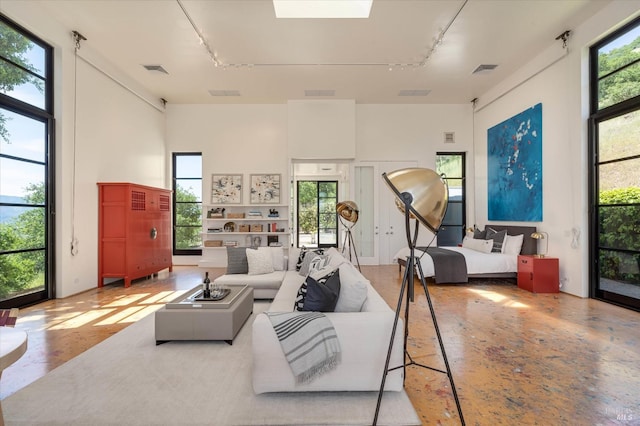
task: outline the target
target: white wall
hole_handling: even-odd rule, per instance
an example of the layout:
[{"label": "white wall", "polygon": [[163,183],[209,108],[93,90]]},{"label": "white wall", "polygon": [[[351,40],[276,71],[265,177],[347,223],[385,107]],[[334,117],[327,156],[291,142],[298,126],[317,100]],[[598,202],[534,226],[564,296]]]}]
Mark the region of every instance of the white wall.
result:
[{"label": "white wall", "polygon": [[[210,191],[212,173],[244,173],[246,182],[250,173],[281,173],[283,177],[283,195],[288,194],[290,171],[288,105],[171,105],[167,106],[167,148],[169,152],[203,152],[203,203],[208,203],[207,196]],[[434,168],[436,151],[467,151],[471,160],[473,153],[471,115],[471,105],[356,105],[356,161],[392,161],[417,160],[419,166]],[[314,158],[336,159],[336,155],[330,144],[316,151]],[[174,264],[197,264],[199,257],[175,256]],[[456,132],[456,144],[443,144],[443,132]],[[470,184],[469,195],[473,194],[473,182]],[[248,195],[246,191],[243,198],[247,203]],[[474,163],[469,161],[469,168]]]},{"label": "white wall", "polygon": [[[54,112],[56,123],[56,162],[56,297],[65,297],[97,286],[97,181],[129,181],[152,186],[167,187],[164,136],[164,114],[119,85],[82,59],[77,60],[77,125],[75,129],[75,153],[74,148],[74,46],[69,28],[53,20],[32,2],[0,2],[0,11],[54,47]],[[96,52],[91,51],[90,40],[82,43],[80,54],[140,94],[146,95],[144,91],[115,70]],[[77,240],[78,254],[72,257],[70,247],[74,229]],[[75,198],[73,192],[75,174]]]},{"label": "white wall", "polygon": [[[210,203],[211,174],[244,174],[244,183],[243,204],[249,204],[249,175],[253,173],[278,173],[282,175],[281,188],[281,203],[287,203],[289,191],[289,176],[287,146],[287,108],[286,104],[276,105],[177,105],[167,104],[167,151],[170,158],[172,152],[202,152],[203,196],[203,204]],[[174,264],[195,265],[200,260],[200,256],[174,256]]]},{"label": "white wall", "polygon": [[[487,129],[542,101],[543,115],[543,221],[539,223],[526,223],[549,233],[549,255],[560,258],[561,290],[582,297],[588,297],[588,247],[587,176],[588,172],[587,153],[588,144],[586,122],[588,115],[588,46],[639,12],[640,1],[614,1],[581,26],[574,28],[568,44],[570,53],[563,57],[559,41],[519,70],[498,86],[479,98],[475,116],[474,136],[476,141],[475,165],[477,185],[475,195],[477,224],[487,224]],[[572,228],[578,228],[581,233],[578,248],[571,247]],[[558,61],[550,65],[556,59],[561,57]]]}]

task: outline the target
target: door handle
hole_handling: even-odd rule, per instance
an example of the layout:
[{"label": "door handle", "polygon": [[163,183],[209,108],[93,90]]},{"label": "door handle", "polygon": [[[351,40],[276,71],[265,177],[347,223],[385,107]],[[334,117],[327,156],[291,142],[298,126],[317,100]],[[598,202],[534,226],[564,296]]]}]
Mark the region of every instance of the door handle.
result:
[{"label": "door handle", "polygon": [[150,231],[150,237],[153,241],[154,240],[157,238],[157,230],[154,226]]}]

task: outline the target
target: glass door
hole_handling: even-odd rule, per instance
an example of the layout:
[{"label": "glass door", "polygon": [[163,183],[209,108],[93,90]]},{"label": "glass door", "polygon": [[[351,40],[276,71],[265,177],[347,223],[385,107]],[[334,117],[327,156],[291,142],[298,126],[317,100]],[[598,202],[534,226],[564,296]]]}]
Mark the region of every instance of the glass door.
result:
[{"label": "glass door", "polygon": [[336,210],[338,187],[338,181],[318,181],[298,180],[297,185],[297,247],[337,247],[337,215]]}]

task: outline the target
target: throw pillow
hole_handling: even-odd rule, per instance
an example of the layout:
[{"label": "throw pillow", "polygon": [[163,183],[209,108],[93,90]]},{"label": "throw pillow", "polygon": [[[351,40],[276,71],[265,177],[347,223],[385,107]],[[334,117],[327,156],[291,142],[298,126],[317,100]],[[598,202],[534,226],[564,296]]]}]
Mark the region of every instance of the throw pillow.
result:
[{"label": "throw pillow", "polygon": [[462,243],[462,247],[471,249],[479,252],[486,253],[491,253],[493,246],[493,240],[489,239],[489,240],[470,238],[465,236]]},{"label": "throw pillow", "polygon": [[325,255],[320,255],[313,253],[309,253],[311,254],[306,255],[302,264],[299,271],[299,275],[306,277],[312,271],[321,269],[325,267],[328,261],[328,257]]},{"label": "throw pillow", "polygon": [[359,272],[356,267],[349,263],[343,263],[339,266],[340,278],[340,292],[337,303],[335,307],[335,312],[360,312],[368,296],[368,282]]},{"label": "throw pillow", "polygon": [[312,280],[318,283],[324,283],[338,271],[334,269],[323,275],[319,275],[320,271],[316,271],[313,275],[309,275],[301,285],[298,290],[294,304],[294,310],[301,311],[305,311],[304,306],[307,294],[308,288],[308,283]]},{"label": "throw pillow", "polygon": [[498,232],[492,228],[488,227],[486,229],[486,233],[485,240],[493,239],[493,244],[492,253],[502,253],[504,240],[507,232],[506,230],[500,231]]},{"label": "throw pillow", "polygon": [[316,281],[314,278],[309,276],[305,281],[307,285],[306,297],[304,298],[303,311],[330,312],[334,311],[339,297],[341,284],[340,283],[339,269]]},{"label": "throw pillow", "polygon": [[305,247],[302,247],[299,254],[298,259],[296,263],[296,271],[300,271],[300,267],[301,268],[304,261],[304,258],[310,253],[320,254],[324,254],[324,250],[320,248],[314,249],[309,249]]},{"label": "throw pillow", "polygon": [[248,266],[246,252],[246,248],[242,247],[227,247],[227,274],[248,274]]},{"label": "throw pillow", "polygon": [[519,255],[521,251],[523,243],[524,237],[523,233],[518,235],[514,236],[507,235],[505,238],[503,254]]},{"label": "throw pillow", "polygon": [[261,250],[259,247],[257,250],[251,249],[246,250],[246,254],[248,266],[248,275],[260,275],[274,272],[271,254],[265,246],[266,250]]},{"label": "throw pillow", "polygon": [[305,278],[305,280],[301,285],[298,290],[294,304],[294,310],[301,311],[305,310],[304,309],[304,302],[306,297],[307,291],[307,281]]},{"label": "throw pillow", "polygon": [[473,234],[473,238],[476,239],[485,239],[486,234],[486,230],[481,231],[477,228],[474,228]]}]

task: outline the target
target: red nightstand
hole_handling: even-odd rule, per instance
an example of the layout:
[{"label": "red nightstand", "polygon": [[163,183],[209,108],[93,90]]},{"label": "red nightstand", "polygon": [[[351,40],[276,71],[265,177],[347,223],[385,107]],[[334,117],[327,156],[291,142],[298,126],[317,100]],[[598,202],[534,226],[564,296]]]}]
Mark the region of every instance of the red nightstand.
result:
[{"label": "red nightstand", "polygon": [[519,288],[536,293],[559,293],[559,259],[548,257],[538,257],[530,255],[518,255],[518,265],[517,282]]}]

